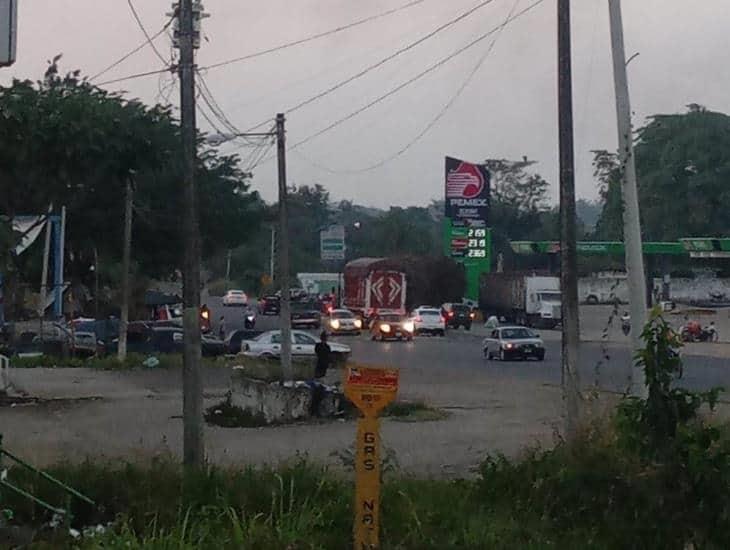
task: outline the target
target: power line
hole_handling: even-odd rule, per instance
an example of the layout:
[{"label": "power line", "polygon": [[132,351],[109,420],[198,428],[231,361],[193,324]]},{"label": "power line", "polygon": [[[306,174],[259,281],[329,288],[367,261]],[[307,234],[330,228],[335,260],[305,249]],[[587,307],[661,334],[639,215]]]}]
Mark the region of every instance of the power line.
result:
[{"label": "power line", "polygon": [[353,28],[404,10],[424,2],[426,0],[413,0],[399,7],[395,8],[357,20],[347,24],[297,40],[279,45],[263,50],[235,58],[219,62],[203,67],[205,69],[211,69],[254,58],[278,51],[286,49],[312,41]]},{"label": "power line", "polygon": [[363,106],[343,117],[339,119],[322,129],[293,144],[288,150],[297,148],[331,130],[374,106],[422,78],[437,69],[498,31],[506,25],[520,17],[541,4],[545,0],[538,0],[507,19],[502,24],[479,36],[465,45],[430,66],[424,70]]},{"label": "power line", "polygon": [[177,68],[174,66],[164,68],[145,72],[137,73],[130,75],[106,81],[101,82],[96,84],[96,86],[102,86],[121,82],[145,77],[159,74],[175,70]]},{"label": "power line", "polygon": [[358,169],[344,170],[335,170],[315,162],[300,154],[300,156],[317,167],[327,172],[335,174],[351,174],[367,172],[378,168],[399,157],[407,151],[432,129],[453,105],[473,79],[491,53],[502,32],[512,17],[520,1],[521,0],[515,0],[506,18],[499,28],[497,36],[492,40],[484,54],[481,56],[459,87],[451,97],[422,130],[412,139],[405,145],[389,156],[375,163]]},{"label": "power line", "polygon": [[[136,10],[132,1],[133,0],[127,0],[128,5],[137,24],[144,35],[149,45],[160,60],[165,63],[169,62],[162,55],[154,44],[153,40],[147,31]],[[164,31],[166,27],[162,29]]]},{"label": "power line", "polygon": [[[362,77],[392,60],[414,48],[452,26],[467,18],[475,12],[493,2],[495,0],[483,0],[483,1],[452,19],[440,25],[431,31],[397,50],[393,53],[366,67],[355,74],[304,100],[284,111],[287,115],[328,95],[348,84]],[[259,124],[262,126],[268,121]]]},{"label": "power line", "polygon": [[[89,81],[92,81],[96,79],[105,74],[125,61],[130,57],[141,50],[148,45],[148,41],[146,40],[139,45],[99,72],[89,78]],[[156,33],[149,38],[152,40],[154,40],[164,33],[167,27],[164,27]]]}]

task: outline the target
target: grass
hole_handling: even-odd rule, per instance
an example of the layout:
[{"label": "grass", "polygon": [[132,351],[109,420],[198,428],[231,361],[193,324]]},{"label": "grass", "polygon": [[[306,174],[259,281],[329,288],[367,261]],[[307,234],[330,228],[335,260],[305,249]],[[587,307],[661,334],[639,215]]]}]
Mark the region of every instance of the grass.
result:
[{"label": "grass", "polygon": [[384,410],[381,416],[390,418],[397,421],[410,422],[433,421],[442,420],[448,417],[448,413],[441,409],[431,407],[420,401],[397,401],[388,405]]},{"label": "grass", "polygon": [[261,427],[271,425],[267,423],[263,414],[259,413],[255,414],[248,410],[232,405],[228,399],[221,402],[206,409],[204,413],[204,418],[207,423],[220,427],[231,428],[244,428]]},{"label": "grass", "polygon": [[[12,357],[11,362],[11,367],[16,368],[84,368],[106,370],[112,370],[140,368],[175,369],[182,368],[182,354],[143,354],[129,353],[123,362],[119,361],[115,355],[100,357],[79,358],[71,357],[58,357],[50,355],[44,355],[36,357]],[[202,357],[203,366],[231,366],[241,363],[240,359],[222,356],[217,358]],[[155,357],[160,363],[154,367],[145,367],[144,363],[149,357]]]},{"label": "grass", "polygon": [[[644,548],[649,549],[730,548],[730,464],[716,464],[695,482],[714,484],[718,497],[710,506],[676,489],[672,472],[657,464],[644,464],[633,454],[620,446],[613,430],[588,430],[574,444],[559,443],[553,450],[533,449],[514,461],[501,456],[487,456],[474,479],[455,480],[415,479],[394,471],[383,479],[381,527],[382,550],[515,549],[571,548],[600,549]],[[350,474],[337,473],[300,458],[278,468],[210,467],[201,472],[185,471],[175,462],[162,458],[147,465],[89,463],[51,467],[50,473],[97,501],[95,507],[72,501],[73,527],[78,530],[99,525],[108,526],[103,532],[73,540],[42,533],[31,548],[127,549],[230,548],[281,550],[349,548],[352,525],[353,482]],[[28,501],[11,494],[2,493],[2,507],[12,510],[14,524],[39,526],[48,520],[48,514]],[[52,504],[65,505],[65,496],[33,474],[11,469],[9,479]],[[695,472],[690,456],[687,471]]]}]

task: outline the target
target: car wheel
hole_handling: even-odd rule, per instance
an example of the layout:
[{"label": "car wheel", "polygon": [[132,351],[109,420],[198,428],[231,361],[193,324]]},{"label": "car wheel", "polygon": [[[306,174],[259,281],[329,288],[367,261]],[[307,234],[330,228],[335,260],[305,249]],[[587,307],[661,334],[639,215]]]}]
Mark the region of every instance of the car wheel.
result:
[{"label": "car wheel", "polygon": [[594,295],[590,295],[585,299],[586,304],[593,305],[595,305],[599,303],[598,297]]},{"label": "car wheel", "polygon": [[464,327],[466,331],[470,331],[471,329],[471,325],[469,324],[470,325],[465,325]]},{"label": "car wheel", "polygon": [[445,330],[440,330],[439,332],[439,336],[441,337],[445,337]]},{"label": "car wheel", "polygon": [[540,353],[538,353],[536,357],[538,361],[544,361],[545,357],[545,353],[544,351]]},{"label": "car wheel", "polygon": [[488,349],[489,348],[484,348],[483,351],[483,356],[487,359],[491,359],[491,354]]}]

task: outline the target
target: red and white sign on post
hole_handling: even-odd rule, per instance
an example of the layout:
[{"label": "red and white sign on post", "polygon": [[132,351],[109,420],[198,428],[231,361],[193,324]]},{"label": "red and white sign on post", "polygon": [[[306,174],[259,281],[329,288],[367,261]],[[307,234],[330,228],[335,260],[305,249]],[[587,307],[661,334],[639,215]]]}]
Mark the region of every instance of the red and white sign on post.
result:
[{"label": "red and white sign on post", "polygon": [[352,366],[347,368],[345,376],[345,394],[361,412],[362,416],[358,419],[355,470],[356,478],[354,534],[354,550],[375,550],[379,548],[380,467],[380,452],[379,413],[396,398],[399,381],[399,373],[398,369]]}]

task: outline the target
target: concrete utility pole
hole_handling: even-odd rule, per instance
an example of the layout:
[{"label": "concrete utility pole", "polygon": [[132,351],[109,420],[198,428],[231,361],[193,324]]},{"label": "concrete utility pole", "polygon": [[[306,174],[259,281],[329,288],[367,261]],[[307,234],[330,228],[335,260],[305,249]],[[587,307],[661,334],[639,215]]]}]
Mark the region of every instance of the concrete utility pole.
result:
[{"label": "concrete utility pole", "polygon": [[578,426],[580,393],[577,367],[579,342],[579,326],[577,280],[576,215],[574,173],[574,161],[572,95],[570,0],[558,0],[558,82],[559,128],[560,192],[560,230],[562,313],[562,390],[566,416],[565,435],[568,441],[576,436]]},{"label": "concrete utility pole", "polygon": [[129,314],[130,282],[131,246],[132,234],[133,198],[133,188],[131,179],[129,177],[126,182],[125,199],[124,234],[122,266],[122,288],[121,307],[118,340],[118,351],[117,358],[121,363],[126,359],[127,353],[127,334]]},{"label": "concrete utility pole", "polygon": [[182,216],[184,243],[183,316],[184,347],[183,356],[183,461],[185,466],[202,467],[204,462],[201,360],[200,297],[200,242],[196,183],[194,176],[196,160],[196,140],[194,62],[194,23],[193,0],[179,0],[180,97],[183,149],[183,209]]},{"label": "concrete utility pole", "polygon": [[278,275],[281,294],[280,305],[281,333],[281,363],[283,380],[292,380],[291,334],[290,298],[289,283],[289,258],[287,198],[285,129],[285,117],[283,113],[279,113],[276,117],[277,149],[278,158],[279,228],[278,257]]},{"label": "concrete utility pole", "polygon": [[[647,319],[647,303],[638,196],[633,144],[630,103],[627,76],[620,0],[608,0],[610,24],[618,135],[619,157],[622,173],[623,218],[625,249],[625,259],[630,297],[631,333],[633,350],[638,350],[641,346],[640,336]],[[643,370],[632,367],[630,378],[630,391],[632,395],[644,397],[648,395]]]},{"label": "concrete utility pole", "polygon": [[269,274],[272,281],[274,280],[275,272],[275,259],[276,237],[276,228],[272,224],[271,231],[270,258]]}]

